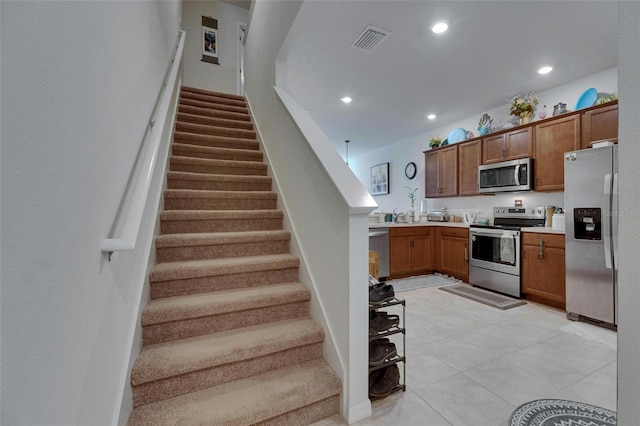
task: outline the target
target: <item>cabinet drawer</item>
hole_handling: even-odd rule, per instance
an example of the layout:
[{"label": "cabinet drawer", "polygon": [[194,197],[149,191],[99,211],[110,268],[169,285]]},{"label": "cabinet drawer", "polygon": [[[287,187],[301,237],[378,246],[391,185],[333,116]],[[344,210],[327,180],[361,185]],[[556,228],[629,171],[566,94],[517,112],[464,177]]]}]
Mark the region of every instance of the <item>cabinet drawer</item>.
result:
[{"label": "cabinet drawer", "polygon": [[390,237],[403,236],[411,236],[430,235],[432,227],[424,226],[416,226],[414,227],[407,227],[397,228],[389,227],[389,233]]},{"label": "cabinet drawer", "polygon": [[534,233],[525,232],[523,235],[523,245],[529,245],[538,246],[541,239],[545,247],[549,247],[560,248],[564,249],[565,245],[565,236],[557,234],[538,233]]},{"label": "cabinet drawer", "polygon": [[453,237],[468,238],[468,230],[463,228],[443,227],[441,228],[440,229],[440,235],[443,236]]}]

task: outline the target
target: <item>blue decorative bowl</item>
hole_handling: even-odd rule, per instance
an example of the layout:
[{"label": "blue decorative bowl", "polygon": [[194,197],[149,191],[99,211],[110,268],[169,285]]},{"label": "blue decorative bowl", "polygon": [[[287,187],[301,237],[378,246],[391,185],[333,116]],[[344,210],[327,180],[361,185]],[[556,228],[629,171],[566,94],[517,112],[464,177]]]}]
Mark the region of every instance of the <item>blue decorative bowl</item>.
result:
[{"label": "blue decorative bowl", "polygon": [[466,140],[467,138],[467,132],[465,129],[461,128],[454,128],[448,136],[447,139],[450,144],[455,143]]},{"label": "blue decorative bowl", "polygon": [[586,108],[594,105],[596,101],[598,94],[597,90],[594,88],[589,88],[579,97],[575,107],[575,110]]}]

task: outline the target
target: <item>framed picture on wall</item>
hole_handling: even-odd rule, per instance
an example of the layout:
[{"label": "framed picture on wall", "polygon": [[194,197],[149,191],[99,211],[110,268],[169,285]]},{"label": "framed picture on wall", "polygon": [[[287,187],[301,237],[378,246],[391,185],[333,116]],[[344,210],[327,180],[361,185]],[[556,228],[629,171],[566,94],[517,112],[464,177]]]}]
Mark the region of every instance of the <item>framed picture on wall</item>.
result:
[{"label": "framed picture on wall", "polygon": [[371,195],[381,195],[389,193],[389,163],[385,163],[371,167]]},{"label": "framed picture on wall", "polygon": [[218,54],[219,41],[218,38],[218,29],[217,20],[211,17],[202,16],[202,61],[219,65]]}]

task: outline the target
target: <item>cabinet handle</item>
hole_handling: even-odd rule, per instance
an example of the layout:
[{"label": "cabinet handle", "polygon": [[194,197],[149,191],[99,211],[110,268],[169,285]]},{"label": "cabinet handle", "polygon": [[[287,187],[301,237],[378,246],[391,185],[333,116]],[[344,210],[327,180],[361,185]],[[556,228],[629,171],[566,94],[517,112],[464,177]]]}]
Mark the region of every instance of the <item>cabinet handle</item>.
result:
[{"label": "cabinet handle", "polygon": [[469,260],[468,255],[468,244],[465,244],[464,253],[464,259],[465,263],[468,263]]},{"label": "cabinet handle", "polygon": [[545,257],[544,252],[543,254],[544,240],[540,239],[539,240],[539,246],[538,259],[544,259]]}]

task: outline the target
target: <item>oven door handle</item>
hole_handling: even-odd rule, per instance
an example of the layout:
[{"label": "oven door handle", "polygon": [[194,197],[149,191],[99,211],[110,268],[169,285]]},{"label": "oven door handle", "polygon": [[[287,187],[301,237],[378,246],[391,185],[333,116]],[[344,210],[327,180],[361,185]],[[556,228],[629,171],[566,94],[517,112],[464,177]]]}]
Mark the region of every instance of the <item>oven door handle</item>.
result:
[{"label": "oven door handle", "polygon": [[[497,231],[496,232],[486,231],[479,232],[477,231],[471,231],[470,235],[482,236],[486,236],[493,237],[498,236],[503,237],[501,236],[508,237],[512,236],[514,237],[518,235],[516,233],[508,234],[505,235],[505,231]],[[512,231],[506,231],[507,232],[514,232]]]}]

